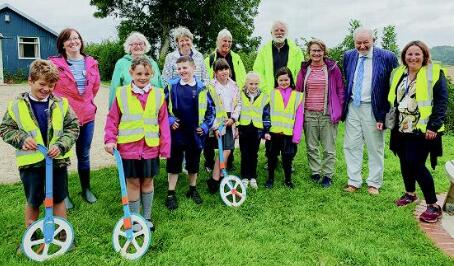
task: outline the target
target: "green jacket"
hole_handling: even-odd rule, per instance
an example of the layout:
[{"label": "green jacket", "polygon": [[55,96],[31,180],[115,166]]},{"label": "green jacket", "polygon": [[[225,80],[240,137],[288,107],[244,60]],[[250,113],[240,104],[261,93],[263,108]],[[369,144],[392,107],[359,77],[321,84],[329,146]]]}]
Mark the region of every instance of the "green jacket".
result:
[{"label": "green jacket", "polygon": [[[230,51],[230,53],[232,57],[233,66],[235,74],[235,81],[237,85],[240,90],[242,89],[245,83],[245,81],[246,71],[242,60],[240,56],[236,53],[232,51]],[[210,79],[214,79],[214,63],[217,59],[217,55],[216,50],[215,51],[205,58],[204,63],[205,62],[206,69],[208,70],[209,77]],[[211,65],[210,62],[210,58],[213,54],[214,55],[214,59]]]},{"label": "green jacket", "polygon": [[[126,54],[116,62],[114,70],[111,81],[108,106],[109,110],[115,98],[117,88],[129,84],[132,80],[129,74],[129,70],[131,65],[132,60],[132,56],[130,54]],[[148,57],[152,66],[152,69],[154,73],[153,77],[151,80],[152,85],[159,88],[163,88],[163,84],[159,67],[157,63],[150,57]]]},{"label": "green jacket", "polygon": [[[79,122],[73,110],[70,107],[63,120],[63,133],[55,144],[59,147],[61,153],[67,153],[74,145],[79,135]],[[29,135],[24,131],[18,128],[16,121],[10,116],[7,110],[0,125],[0,137],[7,143],[17,149],[21,149],[25,140]],[[23,99],[28,104],[30,115],[38,126],[38,123],[30,105],[29,95],[28,91],[19,95],[17,99]],[[66,158],[65,159],[53,160],[56,166],[70,165],[70,158]],[[61,98],[51,95],[49,99],[49,105],[51,109],[55,106],[54,102],[61,101]],[[51,116],[48,123],[48,140],[52,139],[53,133]],[[44,166],[45,162],[44,160],[32,165],[27,165],[19,168],[26,168],[31,167]]]},{"label": "green jacket", "polygon": [[[275,79],[274,74],[274,68],[272,50],[272,40],[263,46],[258,52],[256,59],[253,66],[253,70],[260,75],[261,79],[260,87],[264,92],[268,92],[274,88]],[[287,42],[289,47],[289,51],[287,67],[292,71],[294,81],[301,67],[301,64],[304,60],[303,52],[299,46],[297,46],[295,42],[287,38]]]}]

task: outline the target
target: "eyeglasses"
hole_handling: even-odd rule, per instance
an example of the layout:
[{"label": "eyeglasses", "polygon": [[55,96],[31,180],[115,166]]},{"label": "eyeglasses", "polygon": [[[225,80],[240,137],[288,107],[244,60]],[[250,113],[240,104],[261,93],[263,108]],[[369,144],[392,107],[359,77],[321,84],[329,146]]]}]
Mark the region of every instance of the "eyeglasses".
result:
[{"label": "eyeglasses", "polygon": [[141,43],[134,43],[128,44],[133,47],[140,46],[142,47],[146,45],[145,44],[144,42],[139,42]]},{"label": "eyeglasses", "polygon": [[80,40],[80,37],[76,36],[78,37],[72,37],[67,39],[66,41],[71,41],[69,42],[74,41]]}]

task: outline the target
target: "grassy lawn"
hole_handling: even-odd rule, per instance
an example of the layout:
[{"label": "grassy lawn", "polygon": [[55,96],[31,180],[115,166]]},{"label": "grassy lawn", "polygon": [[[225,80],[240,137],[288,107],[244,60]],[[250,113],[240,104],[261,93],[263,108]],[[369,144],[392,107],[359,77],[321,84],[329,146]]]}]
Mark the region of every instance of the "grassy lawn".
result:
[{"label": "grassy lawn", "polygon": [[[365,188],[351,195],[341,191],[347,180],[342,148],[343,126],[338,137],[338,161],[336,174],[332,188],[324,189],[310,181],[304,143],[300,143],[295,165],[295,190],[285,189],[282,183],[282,169],[278,172],[275,188],[268,192],[262,187],[265,179],[263,147],[260,154],[259,177],[260,187],[258,191],[251,191],[244,205],[237,209],[225,207],[218,196],[207,194],[205,180],[207,176],[205,172],[201,173],[199,189],[205,202],[199,207],[184,197],[188,184],[183,175],[176,190],[180,208],[170,213],[164,205],[167,190],[165,163],[161,163],[161,175],[155,180],[156,190],[153,213],[157,229],[151,249],[141,260],[132,263],[136,265],[155,264],[219,264],[236,265],[244,264],[353,265],[454,265],[454,261],[438,250],[422,232],[413,216],[414,205],[398,209],[393,202],[403,191],[398,159],[386,147],[385,162],[385,182],[380,195],[376,197],[369,196]],[[116,265],[129,263],[113,251],[111,241],[112,228],[121,216],[119,185],[115,168],[109,168],[93,172],[93,188],[100,200],[93,206],[83,203],[76,193],[80,190],[77,175],[70,176],[70,189],[77,208],[68,215],[75,230],[77,245],[75,250],[51,262],[56,264],[75,265]],[[0,214],[0,221],[3,227],[0,233],[0,265],[32,264],[25,256],[16,256],[15,250],[24,231],[22,208],[25,201],[21,184],[0,186],[0,203],[3,208]],[[448,181],[444,172],[444,162],[454,158],[454,136],[444,136],[444,153],[434,174],[437,193],[448,190]],[[239,174],[239,154],[237,149],[235,174]],[[417,194],[422,198],[422,194],[418,189]]]}]

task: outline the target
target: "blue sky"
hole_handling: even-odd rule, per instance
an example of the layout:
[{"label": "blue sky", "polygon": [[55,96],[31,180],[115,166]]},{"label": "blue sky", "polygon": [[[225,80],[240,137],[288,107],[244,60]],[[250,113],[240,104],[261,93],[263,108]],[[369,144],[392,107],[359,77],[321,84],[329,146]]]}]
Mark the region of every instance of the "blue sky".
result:
[{"label": "blue sky", "polygon": [[[402,0],[398,1],[386,0],[375,1],[337,0],[333,1],[325,0],[310,1],[306,0],[288,0],[284,1],[262,0],[259,9],[259,13],[255,20],[255,36],[262,36],[264,41],[271,40],[270,28],[273,21],[277,19],[286,21],[289,26],[289,37],[293,38],[306,37],[316,37],[325,41],[330,48],[337,45],[346,34],[349,20],[353,18],[359,19],[366,26],[380,30],[385,26],[391,24],[396,26],[399,47],[412,40],[417,39],[425,41],[430,47],[438,45],[454,45],[454,0]],[[80,31],[86,41],[94,42],[116,37],[116,26],[119,22],[113,18],[99,19],[92,17],[95,8],[89,5],[89,0],[40,0],[36,1],[24,0],[0,0],[0,4],[9,3],[42,23],[58,32],[68,26],[76,28]]]}]

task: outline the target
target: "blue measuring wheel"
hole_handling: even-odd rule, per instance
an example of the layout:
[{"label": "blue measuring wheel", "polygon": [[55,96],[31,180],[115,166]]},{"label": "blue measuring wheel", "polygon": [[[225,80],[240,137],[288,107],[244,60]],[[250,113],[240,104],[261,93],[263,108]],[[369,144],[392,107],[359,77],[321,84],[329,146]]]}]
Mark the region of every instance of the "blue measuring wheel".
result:
[{"label": "blue measuring wheel", "polygon": [[114,228],[112,238],[114,251],[119,253],[123,257],[130,260],[136,260],[143,256],[149,248],[152,242],[152,235],[149,228],[146,223],[146,220],[139,214],[130,212],[127,190],[122,159],[117,149],[114,149],[114,155],[117,165],[121,190],[121,194],[122,198],[121,202],[123,207],[123,217],[119,219]]},{"label": "blue measuring wheel", "polygon": [[38,145],[38,149],[45,157],[46,170],[45,181],[45,199],[44,203],[45,207],[45,214],[44,218],[37,220],[27,228],[22,238],[21,247],[25,255],[29,258],[35,261],[44,261],[54,257],[62,255],[70,249],[74,240],[74,231],[71,225],[66,219],[59,217],[55,217],[53,214],[53,159],[48,156],[48,149],[42,145]]},{"label": "blue measuring wheel", "polygon": [[[222,201],[228,206],[235,207],[239,207],[245,202],[246,198],[246,186],[244,185],[239,177],[232,175],[228,175],[225,165],[224,160],[222,138],[219,133],[217,137],[218,145],[219,158],[219,162],[220,170],[224,177],[221,181],[219,190]],[[224,127],[222,123],[218,129],[218,133],[222,131]]]}]

